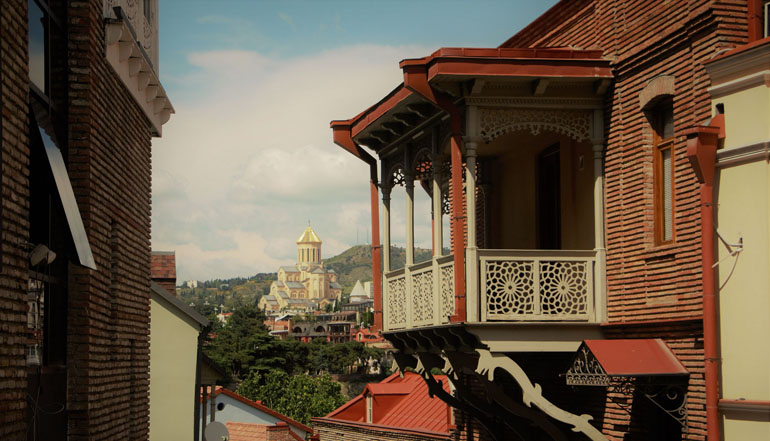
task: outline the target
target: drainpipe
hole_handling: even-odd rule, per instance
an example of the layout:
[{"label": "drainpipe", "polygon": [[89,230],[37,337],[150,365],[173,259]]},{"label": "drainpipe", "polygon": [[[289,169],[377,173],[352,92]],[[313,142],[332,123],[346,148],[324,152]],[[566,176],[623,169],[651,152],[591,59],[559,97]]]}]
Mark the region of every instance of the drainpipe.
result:
[{"label": "drainpipe", "polygon": [[748,40],[749,43],[763,38],[763,14],[764,16],[762,0],[747,0],[747,4]]},{"label": "drainpipe", "polygon": [[363,150],[352,138],[352,128],[349,121],[332,121],[330,125],[333,130],[333,141],[338,145],[368,164],[370,168],[370,195],[372,231],[372,273],[374,289],[374,331],[382,330],[382,274],[381,259],[382,248],[379,233],[379,217],[378,184],[377,163],[376,159]]},{"label": "drainpipe", "polygon": [[[721,425],[718,408],[719,392],[719,353],[717,345],[717,315],[715,299],[715,272],[713,266],[715,257],[713,188],[716,164],[716,153],[721,127],[701,126],[687,130],[687,156],[700,184],[702,259],[702,292],[705,376],[707,441],[719,441],[721,437]],[[712,119],[712,123],[720,123]]]},{"label": "drainpipe", "polygon": [[[404,73],[404,86],[449,114],[451,126],[450,154],[451,160],[451,178],[452,212],[451,229],[453,237],[454,279],[455,305],[455,314],[449,318],[451,322],[463,322],[467,320],[466,303],[466,288],[464,232],[466,219],[463,214],[462,175],[462,116],[460,110],[451,99],[431,87],[427,78],[426,58],[418,59],[403,60],[400,65]],[[473,197],[473,192],[468,192],[469,197]]]}]

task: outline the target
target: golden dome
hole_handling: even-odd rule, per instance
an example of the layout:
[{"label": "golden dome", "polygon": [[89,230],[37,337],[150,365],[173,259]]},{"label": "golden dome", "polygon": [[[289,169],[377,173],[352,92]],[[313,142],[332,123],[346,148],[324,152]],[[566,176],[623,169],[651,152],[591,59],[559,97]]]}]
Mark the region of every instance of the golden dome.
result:
[{"label": "golden dome", "polygon": [[321,240],[311,227],[312,226],[308,226],[304,231],[297,241],[298,244],[305,243],[321,243]]}]

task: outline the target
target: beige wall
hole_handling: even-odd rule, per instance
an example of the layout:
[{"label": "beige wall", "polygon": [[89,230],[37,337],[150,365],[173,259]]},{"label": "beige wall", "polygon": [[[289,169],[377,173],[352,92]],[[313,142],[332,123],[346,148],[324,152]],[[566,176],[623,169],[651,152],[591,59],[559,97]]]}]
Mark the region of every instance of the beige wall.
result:
[{"label": "beige wall", "polygon": [[[721,236],[732,244],[743,238],[743,250],[736,258],[730,256],[723,244],[718,243],[717,259],[722,261],[717,268],[718,287],[724,285],[718,292],[722,398],[729,400],[737,399],[770,401],[770,353],[768,349],[770,334],[770,221],[770,166],[765,158],[739,164],[722,167],[718,170],[715,192],[717,208],[717,228]],[[770,89],[764,83],[713,98],[713,104],[724,104],[726,136],[722,152],[770,140]],[[736,410],[726,410],[722,407],[724,439],[729,441],[736,440],[770,439],[770,417],[766,414]]]},{"label": "beige wall", "polygon": [[[491,247],[501,249],[537,249],[537,236],[536,165],[537,155],[544,149],[555,144],[560,145],[561,193],[561,221],[562,249],[594,249],[593,200],[593,159],[590,142],[578,143],[567,137],[543,134],[536,138],[517,132],[499,138],[489,145],[480,149],[480,153],[494,157],[492,174],[495,184],[491,189],[491,216],[492,222]],[[582,155],[582,169],[579,161]]]},{"label": "beige wall", "polygon": [[183,315],[169,303],[161,298],[153,295],[151,302],[150,348],[150,441],[185,440],[193,440],[195,377],[197,358],[197,342],[199,325]]}]

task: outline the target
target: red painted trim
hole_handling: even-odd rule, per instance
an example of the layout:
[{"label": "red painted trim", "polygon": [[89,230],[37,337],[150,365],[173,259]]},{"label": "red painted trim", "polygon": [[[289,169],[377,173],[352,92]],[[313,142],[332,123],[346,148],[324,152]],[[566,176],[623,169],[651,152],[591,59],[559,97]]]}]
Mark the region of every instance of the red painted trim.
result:
[{"label": "red painted trim", "polygon": [[451,234],[454,239],[452,243],[454,263],[455,314],[449,318],[451,322],[462,322],[466,320],[465,278],[464,239],[465,219],[463,215],[462,174],[462,166],[461,139],[459,134],[453,134],[451,140],[451,168],[452,184],[451,188],[452,196],[452,209]]},{"label": "red painted trim", "polygon": [[409,96],[412,93],[401,84],[389,94],[379,102],[365,111],[363,114],[358,116],[352,127],[352,136],[357,136],[360,132]]},{"label": "red painted trim", "polygon": [[332,121],[330,125],[333,131],[333,141],[340,146],[368,164],[370,168],[370,199],[372,230],[372,268],[374,291],[374,330],[382,330],[382,294],[381,271],[381,247],[379,233],[379,210],[377,160],[356,144],[352,137],[351,119],[347,121]]},{"label": "red painted trim", "polygon": [[[374,321],[373,330],[378,331],[382,330],[382,278],[381,267],[382,257],[382,247],[380,243],[379,228],[379,200],[378,189],[376,179],[370,180],[370,193],[372,232],[372,271],[374,290]],[[376,163],[373,167],[372,172],[376,177]]]},{"label": "red painted trim", "polygon": [[462,175],[462,154],[461,150],[462,142],[462,121],[459,108],[453,103],[451,99],[440,92],[433,89],[428,82],[426,66],[417,60],[403,60],[400,65],[404,73],[404,85],[415,93],[437,106],[449,114],[451,119],[451,168],[452,184],[451,188],[452,196],[452,219],[450,224],[453,241],[452,250],[454,261],[455,314],[449,318],[451,322],[462,322],[466,320],[466,316],[464,249],[464,234],[465,220],[463,216]]},{"label": "red painted trim", "polygon": [[747,12],[748,28],[748,42],[752,42],[763,38],[763,16],[764,14],[762,6],[762,0],[747,0],[748,4]]},{"label": "red painted trim", "polygon": [[741,405],[749,407],[766,408],[770,412],[770,401],[762,400],[753,400],[731,399],[720,399],[719,402],[720,405],[724,404],[733,405]]},{"label": "red painted trim", "polygon": [[717,315],[715,299],[715,273],[712,266],[715,258],[713,187],[716,165],[716,156],[720,127],[711,127],[699,126],[686,131],[688,159],[700,183],[702,260],[703,324],[704,343],[707,441],[719,441],[721,437],[721,425],[718,406],[719,396],[718,367],[719,355],[717,344]]},{"label": "red painted trim", "polygon": [[679,325],[689,323],[702,323],[702,314],[701,316],[686,318],[663,319],[647,320],[630,321],[616,322],[609,322],[601,323],[601,328],[628,327],[652,327],[656,326]]},{"label": "red painted trim", "polygon": [[531,77],[591,78],[613,78],[608,62],[603,66],[596,66],[596,62],[576,62],[572,60],[533,60],[529,59],[513,60],[502,63],[498,60],[486,59],[442,59],[434,59],[428,70],[428,79],[431,80],[438,76],[466,76]]}]

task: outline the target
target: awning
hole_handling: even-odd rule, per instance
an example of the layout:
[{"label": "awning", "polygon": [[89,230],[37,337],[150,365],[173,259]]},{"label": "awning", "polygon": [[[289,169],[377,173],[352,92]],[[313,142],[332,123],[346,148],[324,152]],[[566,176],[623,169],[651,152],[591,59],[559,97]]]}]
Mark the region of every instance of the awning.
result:
[{"label": "awning", "polygon": [[662,339],[617,339],[613,340],[584,340],[579,349],[566,375],[568,385],[594,385],[607,386],[613,378],[675,376],[686,376],[690,374]]},{"label": "awning", "polygon": [[84,226],[74,194],[61,151],[54,141],[39,123],[36,118],[32,116],[33,129],[31,133],[33,140],[37,137],[33,128],[37,127],[40,138],[36,141],[43,145],[55,183],[58,195],[62,205],[77,255],[79,264],[85,267],[96,270],[95,262]]},{"label": "awning", "polygon": [[[602,386],[615,393],[630,395],[640,393],[687,429],[687,386],[689,373],[680,361],[662,339],[615,339],[613,340],[583,340],[565,376],[567,384],[573,386]],[[627,403],[616,401],[620,407],[630,412]],[[615,401],[612,394],[608,396]]]}]

